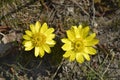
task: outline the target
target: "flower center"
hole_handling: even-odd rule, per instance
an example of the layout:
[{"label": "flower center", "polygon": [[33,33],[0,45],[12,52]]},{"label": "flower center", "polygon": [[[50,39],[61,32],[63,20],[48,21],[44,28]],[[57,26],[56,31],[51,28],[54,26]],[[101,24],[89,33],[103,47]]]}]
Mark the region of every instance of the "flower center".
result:
[{"label": "flower center", "polygon": [[77,39],[74,43],[74,51],[77,52],[81,52],[84,48],[84,44],[82,40],[81,39]]},{"label": "flower center", "polygon": [[43,45],[44,44],[46,40],[46,36],[43,34],[39,32],[40,33],[35,33],[32,38],[33,38],[32,41],[33,41],[33,45],[38,47],[39,46]]}]

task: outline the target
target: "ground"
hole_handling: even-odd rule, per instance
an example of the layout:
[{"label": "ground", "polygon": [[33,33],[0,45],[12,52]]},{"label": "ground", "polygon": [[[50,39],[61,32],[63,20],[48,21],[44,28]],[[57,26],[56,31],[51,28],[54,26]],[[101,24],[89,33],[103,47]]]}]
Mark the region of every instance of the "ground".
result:
[{"label": "ground", "polygon": [[[120,35],[119,37],[120,31],[120,1],[118,0],[64,0],[2,0],[0,3],[0,41],[1,39],[0,48],[0,80],[120,80],[119,75],[120,77]],[[92,32],[95,32],[100,42],[96,47],[97,51],[97,55],[91,56],[91,61],[86,61],[82,64],[80,64],[74,61],[75,62],[70,62],[66,59],[62,58],[64,51],[61,50],[61,46],[62,44],[60,40],[60,39],[64,37],[67,29],[68,30],[72,25],[80,25],[78,24],[89,25],[90,27]],[[34,57],[34,51],[30,51],[28,52],[24,51],[24,47],[22,45],[22,40],[23,40],[21,36],[23,35],[25,30],[29,28],[30,23],[36,23],[34,22],[39,21],[42,23],[47,22],[49,26],[55,28],[55,32],[56,36],[55,40],[57,40],[57,44],[52,48],[52,52],[51,54],[47,54],[42,58],[38,57]],[[1,43],[4,42],[5,44]]]}]

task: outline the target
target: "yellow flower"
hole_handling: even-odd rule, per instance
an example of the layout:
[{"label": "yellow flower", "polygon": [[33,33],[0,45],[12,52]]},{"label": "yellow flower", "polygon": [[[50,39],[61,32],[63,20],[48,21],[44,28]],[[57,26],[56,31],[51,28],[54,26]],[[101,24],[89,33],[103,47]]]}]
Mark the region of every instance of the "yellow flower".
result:
[{"label": "yellow flower", "polygon": [[67,37],[69,38],[64,38],[60,40],[64,43],[65,43],[62,47],[63,50],[66,51],[64,55],[62,56],[65,58],[69,58],[69,61],[73,61],[75,60],[80,63],[83,63],[84,62],[84,58],[89,61],[90,60],[90,56],[88,55],[92,55],[96,54],[96,50],[93,48],[97,43],[98,45],[99,40],[94,38],[96,37],[96,34],[95,33],[89,34],[90,29],[89,26],[88,26],[84,28],[83,29],[82,25],[77,26],[79,27],[75,26],[72,26],[70,30],[67,30]]},{"label": "yellow flower", "polygon": [[27,34],[23,35],[23,39],[25,39],[23,42],[24,48],[25,46],[25,51],[29,51],[33,49],[34,47],[35,49],[35,53],[33,54],[37,57],[38,56],[43,57],[45,53],[45,52],[50,53],[51,51],[50,47],[53,47],[55,45],[55,41],[52,39],[55,38],[55,34],[53,34],[54,30],[54,28],[48,28],[47,24],[45,23],[41,26],[40,22],[38,21],[34,24],[36,25],[32,24],[30,26],[30,30],[26,30],[25,33]]}]

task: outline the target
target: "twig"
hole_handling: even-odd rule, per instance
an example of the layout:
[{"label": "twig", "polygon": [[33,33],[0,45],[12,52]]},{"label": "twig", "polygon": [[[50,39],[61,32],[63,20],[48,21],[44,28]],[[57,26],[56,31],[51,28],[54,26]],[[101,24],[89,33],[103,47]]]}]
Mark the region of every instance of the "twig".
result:
[{"label": "twig", "polygon": [[57,69],[53,75],[51,79],[54,80],[54,79],[56,76],[63,63],[64,59],[63,58]]},{"label": "twig", "polygon": [[102,80],[104,80],[102,76],[101,77],[99,73],[98,73],[91,67],[86,63],[84,64],[92,71]]},{"label": "twig", "polygon": [[6,35],[0,32],[0,35],[4,36]]},{"label": "twig", "polygon": [[105,47],[100,44],[98,44],[98,47],[106,54],[107,54],[103,62],[102,63],[99,67],[101,67],[105,62],[105,61],[108,57],[110,52],[108,50],[107,51]]},{"label": "twig", "polygon": [[92,7],[91,5],[93,14],[92,19],[92,26],[94,26],[95,22],[95,9],[94,4],[94,0],[92,0]]},{"label": "twig", "polygon": [[90,16],[88,12],[75,1],[77,0],[70,0],[77,5],[87,16]]},{"label": "twig", "polygon": [[107,67],[103,73],[102,76],[103,77],[108,70],[110,65],[113,60],[114,56],[114,53],[112,53],[112,57],[110,62],[109,63]]}]

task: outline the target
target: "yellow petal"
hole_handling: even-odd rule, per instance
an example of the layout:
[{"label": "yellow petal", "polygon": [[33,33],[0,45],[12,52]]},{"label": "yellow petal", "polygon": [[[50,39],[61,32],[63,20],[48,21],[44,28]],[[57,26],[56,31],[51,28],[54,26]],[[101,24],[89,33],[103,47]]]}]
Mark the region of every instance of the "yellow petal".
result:
[{"label": "yellow petal", "polygon": [[25,31],[25,32],[27,35],[31,37],[32,36],[32,32],[28,30]]},{"label": "yellow petal", "polygon": [[36,33],[35,29],[35,25],[34,24],[30,24],[30,29],[34,35],[35,31]]},{"label": "yellow petal", "polygon": [[43,32],[47,31],[48,28],[47,23],[44,23],[41,28],[40,31],[41,33],[45,33]]},{"label": "yellow petal", "polygon": [[72,43],[75,39],[75,34],[72,30],[68,30],[67,33],[67,35],[68,39],[72,41]]},{"label": "yellow petal", "polygon": [[32,42],[33,41],[25,41],[24,44],[25,47],[28,47],[33,45]]},{"label": "yellow petal", "polygon": [[82,53],[77,53],[76,56],[76,61],[80,63],[83,63],[84,61],[84,57],[83,59]]},{"label": "yellow petal", "polygon": [[28,46],[30,47],[25,47],[25,51],[29,51],[33,49],[35,47],[33,46]]},{"label": "yellow petal", "polygon": [[83,29],[82,37],[85,38],[86,38],[87,34],[88,35],[90,28],[88,26]]},{"label": "yellow petal", "polygon": [[45,53],[42,47],[40,47],[40,51],[39,56],[42,58],[43,57]]},{"label": "yellow petal", "polygon": [[60,40],[64,43],[70,43],[72,42],[68,39],[66,38],[64,38]]},{"label": "yellow petal", "polygon": [[85,46],[93,46],[99,43],[99,40],[98,39],[94,39],[92,40],[87,41],[83,44],[85,44]]},{"label": "yellow petal", "polygon": [[90,61],[90,56],[86,53],[83,54],[83,55],[86,60]]},{"label": "yellow petal", "polygon": [[24,41],[25,51],[28,51],[33,49],[34,47],[31,41]]},{"label": "yellow petal", "polygon": [[51,28],[47,29],[47,30],[44,34],[48,36],[49,35],[53,33],[54,32],[54,28]]},{"label": "yellow petal", "polygon": [[28,40],[25,40],[21,43],[24,45]]},{"label": "yellow petal", "polygon": [[41,25],[39,21],[37,21],[35,25],[35,31],[38,33],[40,30]]},{"label": "yellow petal", "polygon": [[96,53],[96,49],[95,49],[92,47],[85,47],[85,50],[84,51],[89,54],[91,55],[95,55]]},{"label": "yellow petal", "polygon": [[53,46],[57,43],[53,40],[48,40],[50,41],[46,41],[47,44],[52,47]]},{"label": "yellow petal", "polygon": [[29,37],[31,36],[26,35],[23,35],[23,39],[28,40],[32,39]]},{"label": "yellow petal", "polygon": [[76,38],[80,38],[79,28],[78,30],[77,26],[72,26],[74,29],[75,34]]},{"label": "yellow petal", "polygon": [[71,43],[67,43],[63,45],[62,48],[64,51],[68,51],[72,49]]},{"label": "yellow petal", "polygon": [[84,39],[88,41],[89,41],[96,37],[96,34],[95,33],[91,33],[93,34],[89,34],[91,35],[86,38]]},{"label": "yellow petal", "polygon": [[45,45],[44,43],[43,48],[47,53],[50,53],[51,52],[50,48],[46,43]]},{"label": "yellow petal", "polygon": [[74,52],[70,51],[66,51],[64,55],[62,56],[65,58],[71,57],[69,56]]},{"label": "yellow petal", "polygon": [[80,32],[82,29],[82,25],[79,25],[78,28]]},{"label": "yellow petal", "polygon": [[50,35],[46,35],[46,41],[47,41],[51,40],[55,38],[55,34],[48,34]]},{"label": "yellow petal", "polygon": [[78,28],[80,36],[82,37],[83,32],[83,28],[82,25],[79,25]]},{"label": "yellow petal", "polygon": [[72,52],[69,58],[69,60],[70,62],[75,60],[76,56],[76,53]]},{"label": "yellow petal", "polygon": [[40,47],[35,47],[35,57],[37,57],[39,55],[40,51]]}]

